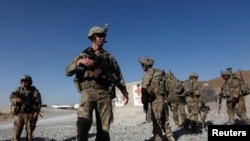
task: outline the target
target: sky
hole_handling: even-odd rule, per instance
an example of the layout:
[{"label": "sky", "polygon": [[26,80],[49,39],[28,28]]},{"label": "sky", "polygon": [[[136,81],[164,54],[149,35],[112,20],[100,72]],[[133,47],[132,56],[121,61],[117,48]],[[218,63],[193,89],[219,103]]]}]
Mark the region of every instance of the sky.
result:
[{"label": "sky", "polygon": [[38,88],[42,96],[43,103],[48,105],[59,104],[75,104],[79,99],[80,95],[77,91],[73,81],[73,77],[67,77],[65,73],[66,68],[72,58],[92,44],[87,37],[89,29],[94,26],[102,26],[106,23],[109,23],[109,27],[104,48],[112,54],[117,60],[120,66],[124,78],[127,83],[141,80],[144,73],[136,57],[142,58],[147,57],[153,58],[155,62],[153,67],[162,69],[173,72],[181,81],[187,79],[190,73],[195,72],[199,74],[199,80],[207,81],[220,76],[220,71],[232,66],[233,71],[250,69],[250,7],[250,1],[246,0],[144,0],[98,0],[92,1],[74,0],[0,0],[0,63],[1,67],[0,80],[0,108],[9,104],[9,97],[12,91],[16,89],[20,84],[20,78],[25,74],[31,75],[33,81],[33,85]]}]

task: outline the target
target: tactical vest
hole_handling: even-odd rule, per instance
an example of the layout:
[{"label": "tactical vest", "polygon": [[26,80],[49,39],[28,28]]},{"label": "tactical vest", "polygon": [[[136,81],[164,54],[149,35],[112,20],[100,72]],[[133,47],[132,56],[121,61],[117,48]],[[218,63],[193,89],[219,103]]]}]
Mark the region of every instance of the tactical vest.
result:
[{"label": "tactical vest", "polygon": [[30,90],[24,90],[20,87],[18,87],[18,90],[16,94],[15,95],[16,98],[20,98],[24,101],[22,102],[24,103],[15,105],[11,104],[11,113],[14,115],[16,115],[21,112],[24,113],[33,113],[35,110],[34,106],[35,101],[34,97],[34,93],[36,89],[33,85],[32,87],[31,85]]},{"label": "tactical vest", "polygon": [[154,71],[153,78],[152,78],[150,86],[151,86],[154,94],[165,94],[166,92],[166,81],[165,72],[163,70],[159,69],[154,69]]}]

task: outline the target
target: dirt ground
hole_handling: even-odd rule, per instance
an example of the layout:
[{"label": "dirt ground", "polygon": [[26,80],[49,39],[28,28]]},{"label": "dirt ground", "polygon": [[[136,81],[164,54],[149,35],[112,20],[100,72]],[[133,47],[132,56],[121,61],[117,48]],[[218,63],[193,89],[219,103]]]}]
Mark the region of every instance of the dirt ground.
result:
[{"label": "dirt ground", "polygon": [[13,115],[9,114],[0,114],[0,121],[2,121],[11,120],[13,117]]}]

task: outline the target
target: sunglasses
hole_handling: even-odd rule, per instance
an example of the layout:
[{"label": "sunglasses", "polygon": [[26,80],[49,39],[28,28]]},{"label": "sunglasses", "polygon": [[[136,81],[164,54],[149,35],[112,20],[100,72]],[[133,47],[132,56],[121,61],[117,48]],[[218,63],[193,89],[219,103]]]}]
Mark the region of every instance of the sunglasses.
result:
[{"label": "sunglasses", "polygon": [[30,80],[24,79],[22,79],[21,82],[28,82]]},{"label": "sunglasses", "polygon": [[97,37],[102,38],[102,37],[105,38],[106,36],[106,34],[96,34]]}]

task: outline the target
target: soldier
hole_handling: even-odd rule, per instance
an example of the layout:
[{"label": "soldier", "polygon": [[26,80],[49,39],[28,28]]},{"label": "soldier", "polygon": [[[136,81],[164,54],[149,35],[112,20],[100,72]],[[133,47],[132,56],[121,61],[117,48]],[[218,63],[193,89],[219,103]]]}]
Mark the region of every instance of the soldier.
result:
[{"label": "soldier", "polygon": [[161,141],[162,139],[162,132],[163,130],[166,134],[166,138],[170,141],[174,141],[175,140],[170,126],[169,127],[168,114],[168,110],[167,105],[165,101],[166,95],[166,87],[165,72],[162,70],[153,68],[154,61],[150,58],[146,57],[141,60],[139,60],[144,71],[144,73],[141,84],[142,84],[141,93],[142,91],[142,99],[141,99],[144,106],[144,110],[147,111],[147,107],[148,103],[150,103],[151,111],[151,118],[153,125],[153,130],[154,140],[157,141]]},{"label": "soldier", "polygon": [[184,81],[183,83],[184,91],[185,96],[186,94],[185,100],[187,104],[187,108],[188,114],[187,112],[187,117],[184,123],[184,127],[185,129],[189,129],[189,124],[191,124],[191,131],[195,133],[201,132],[200,131],[198,128],[198,123],[199,105],[199,99],[202,94],[202,88],[200,83],[198,81],[197,83],[198,77],[199,77],[197,73],[194,72],[189,75],[189,79]]},{"label": "soldier", "polygon": [[221,76],[225,81],[221,89],[220,97],[225,98],[226,100],[227,111],[229,120],[227,124],[230,125],[234,125],[235,123],[235,114],[242,120],[247,124],[250,124],[250,119],[247,117],[246,112],[246,108],[244,96],[241,92],[241,84],[240,80],[232,75],[230,71],[226,70],[228,71],[221,71]]},{"label": "soldier", "polygon": [[74,80],[81,95],[79,103],[79,107],[77,111],[77,141],[87,141],[89,137],[88,133],[91,127],[93,120],[93,112],[95,109],[96,122],[97,128],[96,141],[110,141],[110,134],[109,136],[110,125],[113,119],[112,104],[112,100],[115,96],[115,91],[114,86],[118,86],[123,95],[124,106],[128,103],[128,94],[126,86],[118,63],[114,57],[107,51],[103,47],[104,43],[106,43],[106,34],[108,26],[102,27],[98,26],[94,26],[89,30],[88,37],[93,44],[75,57],[74,57],[66,68],[66,75],[71,76],[75,74],[76,78]]},{"label": "soldier", "polygon": [[20,141],[23,128],[26,126],[25,128],[26,132],[26,140],[28,141],[32,141],[33,132],[34,132],[38,118],[39,113],[41,109],[42,102],[41,97],[41,95],[38,89],[34,86],[32,86],[33,81],[32,80],[31,76],[27,75],[24,75],[21,79],[20,81],[21,85],[17,89],[12,92],[10,96],[11,110],[14,117],[13,135],[11,140],[14,141]]},{"label": "soldier", "polygon": [[[167,78],[168,94],[167,101],[173,114],[173,119],[175,123],[176,127],[180,127],[184,122],[186,118],[185,107],[185,100],[184,89],[180,81],[176,78],[172,72],[168,73],[166,73]],[[181,118],[181,123],[180,121]]]}]

